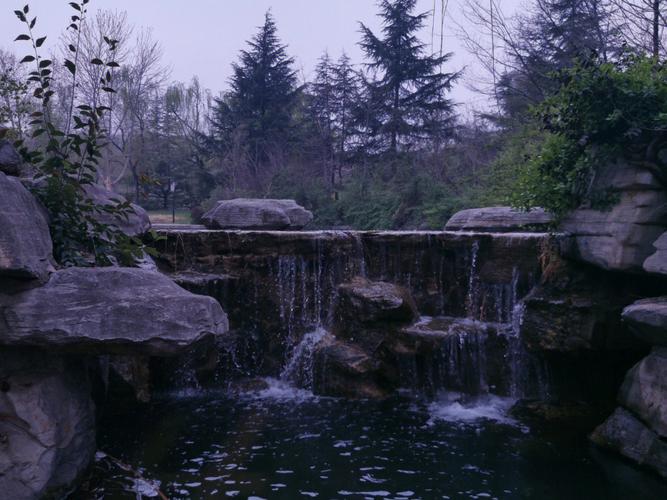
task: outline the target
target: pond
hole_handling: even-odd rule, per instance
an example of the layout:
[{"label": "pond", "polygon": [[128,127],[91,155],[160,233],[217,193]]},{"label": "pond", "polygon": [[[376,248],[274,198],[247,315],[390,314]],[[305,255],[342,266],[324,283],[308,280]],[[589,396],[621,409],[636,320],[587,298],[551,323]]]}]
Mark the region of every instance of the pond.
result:
[{"label": "pond", "polygon": [[101,425],[99,448],[109,456],[99,454],[92,478],[88,482],[86,497],[120,499],[159,495],[154,484],[166,498],[252,498],[256,499],[345,498],[429,499],[436,498],[487,498],[592,499],[667,498],[667,485],[653,476],[592,448],[580,430],[561,428],[556,432],[532,427],[508,415],[512,400],[489,396],[463,401],[451,395],[431,401],[402,397],[383,402],[355,401],[318,397],[270,378],[256,390],[174,394],[164,397],[139,410],[107,412]]}]

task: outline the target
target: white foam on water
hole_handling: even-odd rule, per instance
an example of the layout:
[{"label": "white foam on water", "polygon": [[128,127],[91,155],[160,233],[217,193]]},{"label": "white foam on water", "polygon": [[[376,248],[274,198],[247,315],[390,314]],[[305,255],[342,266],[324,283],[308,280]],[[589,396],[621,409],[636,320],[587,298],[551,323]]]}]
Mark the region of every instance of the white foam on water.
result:
[{"label": "white foam on water", "polygon": [[242,393],[242,397],[260,400],[268,400],[280,402],[299,403],[313,401],[320,399],[310,391],[303,389],[297,388],[286,381],[274,378],[264,378],[263,381],[267,384],[262,388]]},{"label": "white foam on water", "polygon": [[429,424],[431,425],[439,421],[467,424],[473,424],[485,421],[490,421],[507,425],[518,425],[517,421],[507,414],[516,401],[511,398],[505,398],[493,395],[484,395],[476,397],[467,397],[457,393],[448,393],[448,394],[430,403],[427,409],[430,415]]},{"label": "white foam on water", "polygon": [[313,380],[312,381],[313,358],[314,351],[316,347],[324,338],[328,333],[323,327],[318,327],[310,332],[306,333],[292,351],[290,358],[282,371],[280,378],[293,384],[307,388],[312,388]]}]

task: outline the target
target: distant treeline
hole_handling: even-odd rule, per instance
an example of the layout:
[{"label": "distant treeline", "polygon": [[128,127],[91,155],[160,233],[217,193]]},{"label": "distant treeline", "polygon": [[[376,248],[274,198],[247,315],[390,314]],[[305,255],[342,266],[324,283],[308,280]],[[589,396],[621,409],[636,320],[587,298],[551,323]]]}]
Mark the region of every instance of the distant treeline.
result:
[{"label": "distant treeline", "polygon": [[[667,0],[533,0],[530,8],[508,19],[494,0],[462,0],[463,25],[475,27],[475,33],[458,33],[484,73],[477,78],[477,90],[487,103],[478,111],[462,113],[449,96],[453,86],[472,80],[451,65],[451,55],[441,43],[419,38],[425,28],[434,30],[446,13],[441,7],[425,13],[416,12],[416,0],[381,0],[377,6],[382,28],[376,33],[361,23],[359,44],[365,55],[364,64],[354,66],[347,55],[322,54],[311,82],[300,81],[289,48],[283,44],[271,12],[234,63],[232,77],[219,95],[201,87],[197,78],[188,83],[169,83],[160,43],[152,38],[150,31],[135,28],[124,13],[102,11],[75,30],[67,30],[59,53],[53,55],[53,94],[48,111],[51,121],[62,124],[70,120],[72,101],[111,109],[102,119],[107,138],[97,172],[98,181],[150,209],[166,208],[173,202],[192,211],[195,218],[217,199],[241,197],[293,198],[315,212],[315,227],[394,228],[441,228],[452,212],[465,207],[512,203],[518,205],[543,204],[556,211],[578,200],[571,196],[585,176],[573,180],[563,162],[580,162],[583,157],[558,126],[564,89],[578,78],[600,88],[602,80],[591,79],[591,72],[607,67],[613,75],[634,67],[633,77],[641,81],[640,59],[653,61],[647,66],[655,69],[665,54],[664,31]],[[12,52],[0,52],[0,125],[10,129],[12,135],[39,143],[44,137],[32,138],[31,115],[37,107],[27,72]],[[79,54],[77,96],[73,96],[64,62],[74,46]],[[113,92],[103,91],[106,68],[94,62],[111,60],[105,38],[114,40]],[[571,155],[560,163],[544,153],[562,150]],[[599,106],[592,100],[579,102],[582,108]],[[563,180],[552,173],[564,167]],[[210,50],[209,60],[215,65],[215,52]],[[556,188],[561,198],[549,198]],[[572,131],[580,124],[567,122]]]}]

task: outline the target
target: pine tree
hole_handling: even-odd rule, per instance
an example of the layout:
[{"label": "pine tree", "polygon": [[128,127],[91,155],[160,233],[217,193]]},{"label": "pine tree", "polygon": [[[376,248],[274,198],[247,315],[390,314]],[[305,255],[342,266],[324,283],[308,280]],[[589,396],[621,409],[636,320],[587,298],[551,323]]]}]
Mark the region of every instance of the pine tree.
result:
[{"label": "pine tree", "polygon": [[342,168],[350,142],[355,132],[354,124],[356,107],[359,100],[359,76],[353,68],[349,57],[344,53],[335,63],[325,51],[320,59],[315,71],[315,77],[309,87],[309,109],[311,118],[316,125],[325,162],[328,163],[327,174],[330,180],[330,184],[334,187],[336,172],[340,182],[342,178]]},{"label": "pine tree", "polygon": [[349,56],[344,52],[332,69],[333,73],[335,102],[334,106],[338,140],[338,151],[341,156],[345,156],[350,142],[356,133],[354,126],[355,115],[360,97],[360,79],[358,74],[352,66]]},{"label": "pine tree", "polygon": [[254,166],[260,165],[267,160],[272,148],[284,145],[289,139],[293,107],[297,93],[296,74],[292,67],[294,60],[286,54],[286,46],[280,43],[277,33],[277,28],[271,13],[267,11],[264,24],[248,43],[248,48],[242,51],[238,62],[233,64],[233,75],[230,82],[230,92],[223,98],[217,99],[213,114],[212,125],[214,135],[224,147],[231,140],[230,134],[239,132]]},{"label": "pine tree", "polygon": [[608,0],[538,0],[533,11],[526,16],[520,17],[514,38],[517,42],[512,48],[515,70],[500,76],[498,87],[498,93],[502,100],[507,113],[511,115],[522,115],[529,104],[536,104],[556,89],[558,81],[553,77],[555,72],[570,67],[577,61],[607,60],[614,57],[622,45],[620,33],[611,23],[612,9]]},{"label": "pine tree", "polygon": [[414,14],[417,0],[382,0],[379,5],[383,23],[380,37],[362,23],[361,28],[362,38],[360,45],[369,59],[368,68],[373,72],[367,84],[372,116],[368,118],[367,125],[385,138],[385,147],[395,153],[400,147],[409,147],[415,143],[447,132],[451,125],[453,104],[445,97],[458,73],[442,73],[442,65],[449,60],[451,54],[431,55],[426,54],[426,45],[419,40],[418,33],[426,21],[428,13]]}]

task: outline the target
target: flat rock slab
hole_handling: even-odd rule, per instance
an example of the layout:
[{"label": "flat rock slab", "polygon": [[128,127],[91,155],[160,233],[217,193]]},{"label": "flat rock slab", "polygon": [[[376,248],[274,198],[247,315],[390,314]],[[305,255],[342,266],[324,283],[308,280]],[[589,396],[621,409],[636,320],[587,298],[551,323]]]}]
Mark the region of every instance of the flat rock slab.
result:
[{"label": "flat rock slab", "polygon": [[36,279],[45,280],[53,269],[52,245],[46,213],[36,199],[21,183],[18,178],[9,177],[0,171],[0,276],[6,276],[15,278]]},{"label": "flat rock slab", "polygon": [[155,272],[134,268],[109,267],[105,268],[71,268],[54,273],[46,285],[14,296],[4,298],[4,307],[0,307],[0,345],[17,345],[73,349],[94,352],[166,356],[178,354],[190,345],[206,338],[223,334],[229,330],[227,318],[218,302],[212,298],[192,294],[180,287],[167,277]]},{"label": "flat rock slab", "polygon": [[638,337],[652,345],[667,346],[667,297],[659,297],[640,300],[625,308],[622,315],[624,321],[629,325],[631,329]]},{"label": "flat rock slab", "polygon": [[659,473],[662,477],[667,477],[667,444],[654,432],[627,410],[619,407],[612,415],[591,434],[590,439],[599,446],[618,453],[640,465],[644,465]]},{"label": "flat rock slab", "polygon": [[469,209],[458,212],[452,216],[445,226],[445,230],[450,231],[493,232],[521,232],[548,231],[553,219],[551,215],[541,208],[535,208],[528,211],[523,211],[507,207],[487,207],[482,208]]},{"label": "flat rock slab", "polygon": [[202,217],[204,224],[211,229],[241,229],[288,230],[301,229],[313,220],[313,214],[292,200],[258,199],[234,199],[218,201],[217,205]]}]

